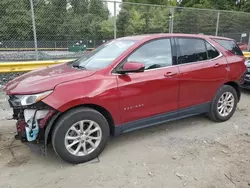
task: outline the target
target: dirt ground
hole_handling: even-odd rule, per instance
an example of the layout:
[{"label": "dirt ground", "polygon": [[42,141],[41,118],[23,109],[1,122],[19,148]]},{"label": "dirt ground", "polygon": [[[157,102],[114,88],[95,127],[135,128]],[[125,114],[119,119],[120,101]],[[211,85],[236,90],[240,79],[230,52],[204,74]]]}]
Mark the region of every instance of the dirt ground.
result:
[{"label": "dirt ground", "polygon": [[57,157],[50,148],[47,156],[39,155],[33,152],[25,145],[13,139],[15,133],[14,121],[6,120],[11,116],[11,112],[2,93],[0,96],[0,188],[66,188],[70,187],[119,188],[141,187],[146,188],[177,188],[181,187],[200,188],[250,188],[250,91],[243,91],[242,98],[235,115],[228,121],[223,123],[215,123],[202,116],[193,117],[125,134],[116,138],[111,138],[109,144],[99,158],[88,163],[77,165],[71,165],[64,162],[57,158]]}]

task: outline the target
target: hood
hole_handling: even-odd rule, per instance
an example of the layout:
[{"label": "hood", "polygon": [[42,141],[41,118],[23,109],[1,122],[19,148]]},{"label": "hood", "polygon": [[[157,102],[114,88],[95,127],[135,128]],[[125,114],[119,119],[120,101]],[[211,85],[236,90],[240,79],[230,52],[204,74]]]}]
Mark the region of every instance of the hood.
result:
[{"label": "hood", "polygon": [[71,67],[66,63],[62,64],[56,65],[45,67],[47,68],[42,68],[22,75],[16,78],[11,81],[5,86],[4,90],[8,95],[13,94],[32,94],[41,92],[54,89],[55,86],[61,83],[77,79],[88,77],[94,74],[96,72],[94,71],[90,71],[75,69]]}]

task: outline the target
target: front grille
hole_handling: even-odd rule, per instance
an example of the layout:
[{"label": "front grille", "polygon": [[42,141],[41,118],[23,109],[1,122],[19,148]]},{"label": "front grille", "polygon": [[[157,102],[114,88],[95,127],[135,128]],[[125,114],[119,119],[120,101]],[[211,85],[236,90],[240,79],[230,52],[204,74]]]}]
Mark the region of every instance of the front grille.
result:
[{"label": "front grille", "polygon": [[24,109],[13,109],[13,119],[17,120],[24,119]]}]

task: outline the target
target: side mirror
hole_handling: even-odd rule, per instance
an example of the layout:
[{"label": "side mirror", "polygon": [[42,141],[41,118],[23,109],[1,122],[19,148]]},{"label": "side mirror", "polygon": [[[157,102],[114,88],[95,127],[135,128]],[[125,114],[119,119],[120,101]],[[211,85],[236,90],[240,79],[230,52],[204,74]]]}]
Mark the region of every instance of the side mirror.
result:
[{"label": "side mirror", "polygon": [[117,72],[118,73],[123,74],[130,73],[135,72],[133,73],[140,72],[144,72],[145,67],[144,64],[137,62],[126,62],[123,66],[123,67],[118,69]]}]

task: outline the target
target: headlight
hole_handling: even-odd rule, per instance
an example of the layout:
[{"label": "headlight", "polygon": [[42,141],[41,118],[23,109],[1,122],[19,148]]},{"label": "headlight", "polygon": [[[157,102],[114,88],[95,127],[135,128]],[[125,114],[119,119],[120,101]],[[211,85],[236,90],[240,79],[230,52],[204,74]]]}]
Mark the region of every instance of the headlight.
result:
[{"label": "headlight", "polygon": [[36,94],[28,95],[16,95],[10,98],[10,102],[11,102],[13,106],[25,106],[33,104],[38,102],[45,98],[53,92],[51,91],[47,91],[45,92]]}]

